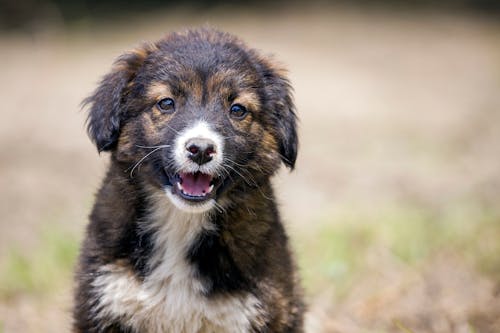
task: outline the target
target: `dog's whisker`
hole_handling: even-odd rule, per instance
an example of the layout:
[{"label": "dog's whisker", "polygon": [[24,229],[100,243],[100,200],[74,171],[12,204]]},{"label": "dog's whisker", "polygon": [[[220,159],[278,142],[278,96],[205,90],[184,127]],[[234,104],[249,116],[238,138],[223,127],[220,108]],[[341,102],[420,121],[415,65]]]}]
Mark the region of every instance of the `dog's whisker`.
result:
[{"label": "dog's whisker", "polygon": [[225,161],[226,161],[233,164],[237,166],[244,167],[242,168],[246,167],[246,166],[233,160],[228,157],[225,157]]},{"label": "dog's whisker", "polygon": [[[165,147],[158,147],[153,150],[140,159],[137,163],[135,163],[130,172],[130,178],[133,178],[133,173],[134,171],[144,160],[157,151]],[[126,172],[128,170],[127,168]]]},{"label": "dog's whisker", "polygon": [[[226,156],[225,160],[230,163],[225,165],[229,165],[233,164],[242,168],[241,171],[242,172],[246,173],[248,178],[249,178],[254,182],[252,183],[256,184],[256,182],[252,175],[250,171],[249,171],[245,168],[246,166],[242,164],[238,163],[231,159],[227,157]],[[260,166],[256,165],[257,166],[260,168]]]},{"label": "dog's whisker", "polygon": [[235,183],[234,182],[233,176],[232,178],[231,175],[230,171],[229,171],[224,167],[220,170],[223,172],[224,172],[231,181],[231,182]]},{"label": "dog's whisker", "polygon": [[[267,200],[272,201],[273,199],[264,193],[251,174],[248,170],[244,169],[241,170],[241,171],[246,173],[248,177],[249,178],[253,181],[252,182],[259,191],[263,197]],[[236,172],[246,181],[246,179],[240,174],[232,167],[226,164],[226,166],[232,169],[232,170]],[[260,166],[258,166],[260,170],[262,170]],[[228,158],[227,159],[228,161],[232,161]],[[248,180],[247,183],[247,184],[252,185],[248,183]]]},{"label": "dog's whisker", "polygon": [[231,139],[239,137],[242,137],[242,135],[238,135],[234,134],[236,135],[226,136],[222,136],[223,139]]},{"label": "dog's whisker", "polygon": [[219,213],[224,214],[228,213],[227,212],[225,208],[221,205],[215,201],[214,202],[214,206],[219,212]]},{"label": "dog's whisker", "polygon": [[170,124],[165,123],[166,128],[167,127],[175,133],[179,135],[180,135],[179,131],[178,131],[169,125]]},{"label": "dog's whisker", "polygon": [[257,183],[255,181],[252,177],[249,176],[250,180],[248,179],[241,173],[233,167],[229,165],[226,165],[226,167],[230,168],[232,170],[242,178],[247,184],[251,186],[253,185],[257,187],[258,187]]},{"label": "dog's whisker", "polygon": [[162,148],[167,148],[171,146],[172,145],[164,145],[152,146],[148,146],[136,145],[136,147],[141,148],[147,149]]}]

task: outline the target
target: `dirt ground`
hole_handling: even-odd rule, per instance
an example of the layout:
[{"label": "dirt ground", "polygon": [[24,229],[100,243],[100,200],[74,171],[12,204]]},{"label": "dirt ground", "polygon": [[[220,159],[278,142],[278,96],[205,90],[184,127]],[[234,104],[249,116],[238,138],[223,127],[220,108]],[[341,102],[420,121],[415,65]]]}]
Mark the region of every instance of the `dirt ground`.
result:
[{"label": "dirt ground", "polygon": [[[33,35],[0,35],[0,95],[1,99],[0,148],[0,265],[5,265],[13,248],[28,256],[41,249],[41,235],[56,228],[80,238],[97,188],[106,164],[106,155],[99,156],[87,137],[84,128],[85,113],[79,110],[79,104],[109,67],[116,56],[144,40],[154,40],[171,31],[208,23],[239,35],[251,45],[273,54],[289,68],[299,114],[301,146],[296,172],[281,172],[276,178],[283,214],[294,239],[312,234],[335,216],[354,211],[370,215],[395,205],[418,207],[428,212],[459,212],[463,209],[477,209],[497,214],[500,195],[500,24],[491,19],[459,13],[411,12],[318,7],[280,12],[242,12],[223,10],[193,13],[185,9],[124,19],[108,24],[91,25],[83,21],[68,28],[52,27]],[[410,264],[401,263],[381,246],[365,253],[363,275],[341,297],[336,295],[334,286],[325,285],[307,294],[312,306],[307,327],[312,332],[500,332],[500,275],[487,274],[456,253],[446,251]],[[59,286],[46,293],[21,292],[0,297],[0,332],[64,332],[69,330],[71,281],[69,272]],[[485,244],[500,242],[499,228],[491,227],[494,232]]]}]

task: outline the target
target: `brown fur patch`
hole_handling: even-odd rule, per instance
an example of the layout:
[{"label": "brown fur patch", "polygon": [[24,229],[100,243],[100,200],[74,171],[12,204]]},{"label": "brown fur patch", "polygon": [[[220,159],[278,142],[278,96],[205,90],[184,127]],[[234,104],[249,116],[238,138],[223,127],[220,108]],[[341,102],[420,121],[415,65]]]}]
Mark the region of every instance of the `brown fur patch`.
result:
[{"label": "brown fur patch", "polygon": [[147,88],[146,95],[146,96],[152,100],[154,100],[158,101],[163,98],[172,97],[173,97],[173,95],[171,91],[169,86],[167,84],[160,82],[151,82]]},{"label": "brown fur patch", "polygon": [[242,93],[238,94],[236,98],[234,99],[233,104],[240,104],[247,108],[247,109],[253,111],[253,112],[257,112],[259,111],[261,106],[259,100],[258,96],[253,92],[243,91]]}]

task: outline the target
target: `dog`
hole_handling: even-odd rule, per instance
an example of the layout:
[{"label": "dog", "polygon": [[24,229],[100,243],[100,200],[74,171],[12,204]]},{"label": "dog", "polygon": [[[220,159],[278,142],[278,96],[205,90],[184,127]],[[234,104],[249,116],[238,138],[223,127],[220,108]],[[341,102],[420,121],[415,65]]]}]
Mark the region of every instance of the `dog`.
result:
[{"label": "dog", "polygon": [[270,180],[282,163],[290,169],[294,168],[298,149],[297,120],[291,86],[282,68],[232,35],[210,28],[204,28],[169,35],[155,43],[147,43],[119,57],[93,94],[84,101],[88,110],[87,129],[99,152],[110,152],[110,166],[96,197],[77,265],[73,331],[79,333],[110,332],[151,333],[170,332],[174,333],[303,332],[303,316],[305,309],[298,275],[278,210]]}]

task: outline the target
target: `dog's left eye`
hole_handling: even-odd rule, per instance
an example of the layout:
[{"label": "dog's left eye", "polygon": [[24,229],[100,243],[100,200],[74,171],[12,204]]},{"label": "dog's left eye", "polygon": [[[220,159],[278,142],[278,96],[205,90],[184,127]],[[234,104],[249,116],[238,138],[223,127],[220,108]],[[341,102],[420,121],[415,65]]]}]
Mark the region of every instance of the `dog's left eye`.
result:
[{"label": "dog's left eye", "polygon": [[175,110],[175,104],[172,98],[164,98],[157,103],[157,108],[163,113],[170,114],[174,112]]},{"label": "dog's left eye", "polygon": [[232,117],[239,120],[243,119],[247,114],[248,113],[247,109],[243,106],[239,104],[233,104],[230,109],[230,113],[231,117]]}]

